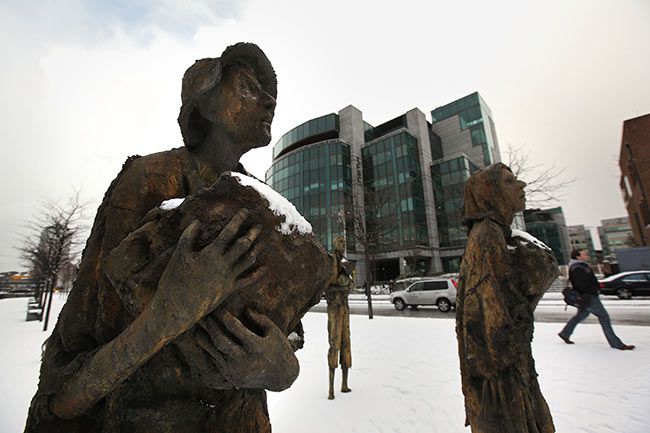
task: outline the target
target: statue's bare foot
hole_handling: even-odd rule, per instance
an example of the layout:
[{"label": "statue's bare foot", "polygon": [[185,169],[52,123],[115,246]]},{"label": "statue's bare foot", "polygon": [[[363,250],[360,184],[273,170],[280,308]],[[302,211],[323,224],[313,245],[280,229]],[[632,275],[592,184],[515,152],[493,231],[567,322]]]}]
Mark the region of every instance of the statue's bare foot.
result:
[{"label": "statue's bare foot", "polygon": [[341,391],[343,393],[348,393],[352,391],[349,387],[345,386],[342,386]]}]

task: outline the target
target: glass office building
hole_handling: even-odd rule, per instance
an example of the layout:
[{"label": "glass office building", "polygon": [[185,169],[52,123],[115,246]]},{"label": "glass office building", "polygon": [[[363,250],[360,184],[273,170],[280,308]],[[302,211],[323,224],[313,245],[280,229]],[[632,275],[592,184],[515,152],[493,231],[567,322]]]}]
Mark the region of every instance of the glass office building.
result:
[{"label": "glass office building", "polygon": [[[460,224],[464,184],[473,172],[500,159],[490,110],[477,92],[431,111],[433,122],[429,122],[420,110],[414,109],[376,126],[366,122],[358,109],[350,105],[338,112],[315,118],[297,126],[282,136],[273,147],[273,162],[266,174],[266,182],[292,202],[313,226],[315,234],[327,249],[331,251],[333,237],[343,235],[347,240],[347,258],[356,265],[358,277],[365,275],[366,246],[371,249],[375,266],[373,279],[385,281],[407,275],[457,271],[467,235]],[[357,240],[363,233],[374,233],[372,241],[365,246]],[[364,282],[362,277],[357,279],[357,285]]]}]

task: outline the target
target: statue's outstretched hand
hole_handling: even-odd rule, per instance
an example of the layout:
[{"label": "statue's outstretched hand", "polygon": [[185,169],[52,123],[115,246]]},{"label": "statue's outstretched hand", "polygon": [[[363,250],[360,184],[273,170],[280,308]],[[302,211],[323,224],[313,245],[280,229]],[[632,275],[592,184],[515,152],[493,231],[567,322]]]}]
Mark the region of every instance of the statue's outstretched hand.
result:
[{"label": "statue's outstretched hand", "polygon": [[262,388],[273,391],[281,391],[290,387],[299,374],[299,364],[289,340],[275,324],[266,316],[247,308],[246,315],[255,331],[250,329],[225,309],[206,316],[200,323],[194,335],[195,340],[212,358],[227,381],[237,388]]},{"label": "statue's outstretched hand", "polygon": [[216,239],[200,250],[196,250],[194,246],[200,225],[199,221],[194,221],[185,229],[167,266],[160,279],[158,288],[152,300],[152,307],[162,315],[161,319],[168,323],[169,333],[177,335],[187,330],[222,303],[228,297],[235,292],[256,282],[263,269],[259,268],[253,272],[248,272],[256,262],[260,246],[254,244],[261,230],[259,226],[253,227],[242,236],[237,236],[248,215],[248,210],[242,208],[222,230]]}]

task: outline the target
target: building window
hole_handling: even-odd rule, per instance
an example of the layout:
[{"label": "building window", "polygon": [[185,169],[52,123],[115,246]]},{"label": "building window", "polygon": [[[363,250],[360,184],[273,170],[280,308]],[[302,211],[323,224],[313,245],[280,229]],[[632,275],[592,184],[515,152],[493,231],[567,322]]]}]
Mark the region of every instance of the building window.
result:
[{"label": "building window", "polygon": [[[296,150],[275,160],[266,175],[267,183],[292,203],[297,209],[311,224],[315,235],[326,249],[333,250],[332,242],[334,237],[343,235],[353,240],[354,229],[352,202],[351,170],[349,145],[335,140],[329,140],[307,147]],[[355,251],[355,242],[348,242],[348,251]],[[318,120],[307,127],[318,128]]]},{"label": "building window", "polygon": [[376,239],[375,244],[378,251],[418,245],[428,245],[428,239],[422,182],[418,155],[417,140],[404,131],[368,144],[362,149],[363,161],[366,224],[369,232]]}]

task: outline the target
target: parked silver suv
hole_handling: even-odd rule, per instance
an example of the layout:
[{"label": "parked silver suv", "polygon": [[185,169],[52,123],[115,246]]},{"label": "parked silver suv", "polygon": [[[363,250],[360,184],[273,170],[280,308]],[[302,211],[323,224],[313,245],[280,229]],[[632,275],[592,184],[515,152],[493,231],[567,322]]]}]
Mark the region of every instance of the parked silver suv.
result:
[{"label": "parked silver suv", "polygon": [[402,311],[408,306],[414,308],[420,305],[436,305],[441,312],[449,312],[456,302],[456,295],[457,281],[453,278],[427,278],[416,282],[410,285],[406,290],[396,291],[390,295],[390,300],[394,305],[397,310]]}]

